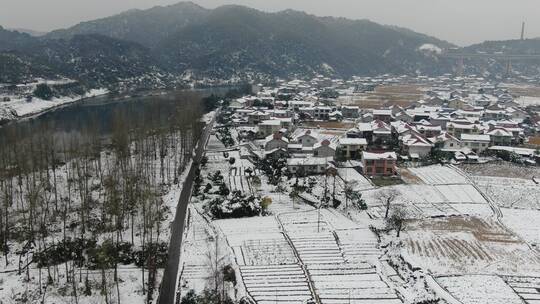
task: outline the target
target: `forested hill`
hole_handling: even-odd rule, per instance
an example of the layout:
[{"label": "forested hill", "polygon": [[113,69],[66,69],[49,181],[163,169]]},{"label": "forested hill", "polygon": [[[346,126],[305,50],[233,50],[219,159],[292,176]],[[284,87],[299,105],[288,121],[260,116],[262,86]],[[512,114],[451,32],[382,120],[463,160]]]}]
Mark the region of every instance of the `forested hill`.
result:
[{"label": "forested hill", "polygon": [[178,73],[189,71],[208,76],[221,78],[255,76],[262,74],[280,76],[289,76],[294,74],[321,73],[347,76],[355,74],[410,73],[418,70],[436,73],[436,59],[419,49],[423,45],[432,44],[441,48],[451,46],[447,42],[408,30],[382,25],[366,20],[355,21],[342,18],[318,17],[301,12],[289,10],[276,13],[267,13],[241,6],[223,6],[210,11],[188,1],[166,7],[157,7],[147,10],[133,10],[115,16],[79,24],[71,28],[50,33],[47,38],[68,38],[78,34],[95,33],[142,44],[151,49],[163,68]]},{"label": "forested hill", "polygon": [[[0,75],[1,82],[14,82],[38,76],[60,75],[92,83],[114,83],[137,78],[154,79],[158,82],[165,80],[203,78],[245,80],[277,77],[310,76],[320,74],[341,76],[391,74],[416,74],[437,75],[454,72],[455,62],[435,56],[443,49],[455,47],[450,43],[403,28],[378,24],[367,20],[354,20],[330,17],[319,17],[293,10],[269,13],[241,6],[228,5],[213,9],[207,9],[190,2],[182,2],[171,6],[157,7],[146,10],[131,10],[114,16],[81,23],[70,28],[54,31],[42,37],[36,37],[14,31],[0,30],[0,66],[7,72]],[[468,62],[467,71],[495,75],[501,71],[495,63],[483,62]],[[538,40],[527,40],[532,50],[540,52]],[[517,64],[516,69],[527,73],[534,72],[536,67],[531,68]],[[471,50],[491,49],[490,42],[482,45],[470,46]]]}]

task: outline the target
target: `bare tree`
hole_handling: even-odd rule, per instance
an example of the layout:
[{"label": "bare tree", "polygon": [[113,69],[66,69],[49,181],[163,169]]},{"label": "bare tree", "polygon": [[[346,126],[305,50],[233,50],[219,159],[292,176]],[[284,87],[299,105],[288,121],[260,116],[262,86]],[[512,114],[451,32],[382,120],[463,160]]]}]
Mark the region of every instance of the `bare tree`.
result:
[{"label": "bare tree", "polygon": [[387,228],[391,230],[396,230],[397,236],[399,239],[400,235],[400,234],[403,229],[403,225],[406,219],[407,214],[403,206],[396,206],[392,208],[392,211],[390,217],[386,219]]},{"label": "bare tree", "polygon": [[388,218],[390,208],[391,204],[395,201],[398,196],[399,198],[399,193],[397,190],[393,189],[386,189],[379,192],[379,196],[378,198],[381,203],[382,204],[386,207],[385,216],[385,218]]}]

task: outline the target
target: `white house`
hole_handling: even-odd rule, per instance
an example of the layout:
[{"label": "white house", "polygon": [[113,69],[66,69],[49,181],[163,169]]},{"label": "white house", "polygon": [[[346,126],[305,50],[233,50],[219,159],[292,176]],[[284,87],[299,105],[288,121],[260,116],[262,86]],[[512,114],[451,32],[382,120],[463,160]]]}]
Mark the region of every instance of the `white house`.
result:
[{"label": "white house", "polygon": [[475,134],[461,134],[461,140],[463,147],[469,148],[471,150],[476,153],[480,153],[484,151],[489,148],[490,142],[490,135],[482,134],[481,135]]},{"label": "white house", "polygon": [[347,138],[341,137],[343,138],[339,138],[338,143],[339,156],[346,159],[356,159],[360,157],[360,153],[367,148],[367,140],[364,138]]},{"label": "white house", "polygon": [[293,158],[287,159],[287,167],[290,172],[295,173],[302,175],[316,174],[320,174],[324,173],[328,165],[329,159],[322,157],[310,157],[308,158]]}]

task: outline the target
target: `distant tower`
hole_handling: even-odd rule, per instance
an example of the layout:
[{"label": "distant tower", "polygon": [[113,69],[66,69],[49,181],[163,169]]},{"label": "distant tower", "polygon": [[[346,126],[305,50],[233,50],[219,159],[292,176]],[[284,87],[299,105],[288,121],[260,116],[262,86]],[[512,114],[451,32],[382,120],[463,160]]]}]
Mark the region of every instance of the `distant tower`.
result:
[{"label": "distant tower", "polygon": [[522,22],[521,36],[521,40],[524,40],[525,28],[525,22]]}]

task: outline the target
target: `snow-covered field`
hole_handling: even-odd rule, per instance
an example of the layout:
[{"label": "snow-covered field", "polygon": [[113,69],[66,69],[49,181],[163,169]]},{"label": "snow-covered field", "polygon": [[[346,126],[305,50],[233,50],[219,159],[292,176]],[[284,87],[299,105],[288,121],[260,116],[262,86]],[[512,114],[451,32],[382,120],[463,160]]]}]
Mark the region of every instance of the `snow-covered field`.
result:
[{"label": "snow-covered field", "polygon": [[520,239],[498,222],[491,219],[482,219],[470,217],[452,217],[427,220],[417,220],[406,223],[404,238],[403,258],[413,265],[421,267],[437,274],[467,274],[484,273],[532,274],[540,272],[540,257],[537,252],[531,249]]},{"label": "snow-covered field", "polygon": [[353,168],[338,168],[338,173],[341,178],[347,183],[356,191],[360,191],[374,188],[373,184],[365,177]]},{"label": "snow-covered field", "polygon": [[540,97],[526,96],[521,96],[516,99],[515,100],[514,102],[522,106],[523,107],[531,106],[535,106],[540,105]]},{"label": "snow-covered field", "polygon": [[386,208],[383,202],[379,199],[384,192],[391,190],[396,192],[397,196],[393,203],[405,206],[410,216],[415,217],[431,217],[435,216],[466,215],[473,215],[488,216],[493,213],[487,202],[483,197],[471,184],[432,185],[412,184],[410,185],[400,185],[381,188],[362,192],[363,197],[370,208],[368,211],[372,216],[377,218],[383,216]]},{"label": "snow-covered field", "polygon": [[470,182],[464,176],[453,168],[447,166],[435,165],[434,166],[411,168],[408,170],[420,178],[424,183],[432,185],[451,184],[467,184]]},{"label": "snow-covered field", "polygon": [[540,209],[540,186],[531,180],[527,179],[481,176],[472,176],[471,178],[485,194],[489,196],[498,206],[509,208],[534,209]]},{"label": "snow-covered field", "polygon": [[540,246],[540,210],[514,209],[505,208],[501,208],[503,216],[501,220],[502,222],[526,241],[531,244],[538,246]]},{"label": "snow-covered field", "polygon": [[308,271],[313,282],[316,291],[322,303],[341,303],[345,304],[349,303],[392,304],[398,304],[402,302],[391,288],[381,278],[375,267],[367,263],[328,264],[311,264],[307,266]]},{"label": "snow-covered field", "polygon": [[500,277],[491,275],[465,275],[463,276],[458,276],[440,277],[436,279],[438,283],[442,285],[446,289],[457,299],[464,304],[524,304],[521,299]]},{"label": "snow-covered field", "polygon": [[514,276],[504,277],[504,279],[511,288],[528,304],[536,304],[540,303],[540,276],[536,275],[538,276],[533,277],[529,276]]}]

